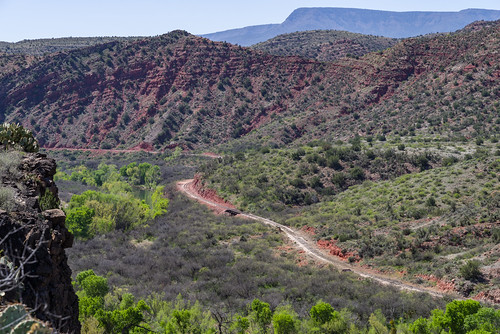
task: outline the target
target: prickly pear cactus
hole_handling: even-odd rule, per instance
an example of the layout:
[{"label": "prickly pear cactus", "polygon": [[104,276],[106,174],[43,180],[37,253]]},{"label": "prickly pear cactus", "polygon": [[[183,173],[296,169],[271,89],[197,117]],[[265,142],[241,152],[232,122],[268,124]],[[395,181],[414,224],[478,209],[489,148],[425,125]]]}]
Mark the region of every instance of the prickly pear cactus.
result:
[{"label": "prickly pear cactus", "polygon": [[39,146],[31,131],[18,124],[13,124],[5,123],[0,126],[0,145],[2,145],[6,148],[10,148],[14,147],[19,146],[26,152],[38,152]]},{"label": "prickly pear cactus", "polygon": [[11,328],[10,334],[47,334],[52,333],[52,330],[51,330],[39,321],[32,319],[28,319],[30,320],[25,320],[21,322],[12,329]]},{"label": "prickly pear cactus", "polygon": [[0,332],[4,332],[2,330],[6,328],[12,328],[16,325],[21,321],[25,320],[28,315],[23,305],[19,304],[13,304],[15,305],[10,305],[5,308],[0,314]]},{"label": "prickly pear cactus", "polygon": [[0,311],[0,333],[19,334],[45,334],[52,333],[52,330],[44,323],[32,317],[23,304],[11,304]]}]

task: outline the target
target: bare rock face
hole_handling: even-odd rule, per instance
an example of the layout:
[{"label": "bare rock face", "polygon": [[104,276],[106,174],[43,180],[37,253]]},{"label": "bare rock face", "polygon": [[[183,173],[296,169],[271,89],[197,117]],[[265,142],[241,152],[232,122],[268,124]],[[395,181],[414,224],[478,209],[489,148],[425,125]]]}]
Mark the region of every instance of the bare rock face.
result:
[{"label": "bare rock face", "polygon": [[40,319],[51,323],[54,328],[63,333],[80,333],[80,324],[78,320],[78,300],[71,283],[71,270],[67,264],[67,258],[64,249],[72,246],[73,236],[65,226],[65,217],[64,212],[58,209],[51,209],[43,211],[40,207],[40,198],[51,194],[52,198],[57,198],[57,188],[52,180],[56,170],[56,165],[53,159],[48,159],[44,154],[27,154],[22,160],[19,168],[21,172],[14,175],[0,175],[0,186],[7,185],[15,190],[15,209],[9,212],[0,210],[0,247],[2,251],[0,261],[0,290],[4,291],[5,295],[2,301],[19,301],[35,311],[35,316]]}]

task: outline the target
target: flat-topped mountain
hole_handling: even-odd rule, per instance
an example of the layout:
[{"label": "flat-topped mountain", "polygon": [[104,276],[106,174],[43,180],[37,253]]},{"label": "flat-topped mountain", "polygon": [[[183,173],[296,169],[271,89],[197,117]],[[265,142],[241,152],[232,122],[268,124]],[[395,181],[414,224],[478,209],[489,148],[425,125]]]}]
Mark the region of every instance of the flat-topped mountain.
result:
[{"label": "flat-topped mountain", "polygon": [[294,11],[283,23],[253,26],[202,35],[214,41],[223,41],[244,46],[248,46],[265,41],[278,35],[300,31],[317,30],[343,30],[351,32],[397,38],[410,37],[432,33],[455,31],[475,21],[484,20],[488,21],[500,19],[500,10],[468,9],[457,12],[399,12],[346,8],[299,8]]}]

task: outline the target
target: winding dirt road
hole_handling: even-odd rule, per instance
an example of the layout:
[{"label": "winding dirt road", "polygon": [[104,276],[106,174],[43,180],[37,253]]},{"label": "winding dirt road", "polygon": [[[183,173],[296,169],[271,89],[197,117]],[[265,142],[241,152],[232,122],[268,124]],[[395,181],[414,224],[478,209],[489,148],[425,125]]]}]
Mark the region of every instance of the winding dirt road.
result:
[{"label": "winding dirt road", "polygon": [[[310,238],[306,234],[271,220],[251,214],[241,212],[238,216],[254,220],[276,228],[286,235],[286,237],[294,243],[296,247],[304,252],[311,257],[320,262],[335,266],[341,270],[350,271],[362,277],[371,279],[381,284],[393,286],[403,290],[425,293],[427,293],[435,297],[441,298],[445,295],[432,289],[412,285],[408,283],[373,271],[369,269],[363,268],[346,263],[324,252],[316,245],[315,241]],[[214,202],[201,196],[192,185],[194,179],[177,182],[177,188],[188,196],[218,211],[224,212],[226,210],[234,210],[234,209],[219,203]]]}]

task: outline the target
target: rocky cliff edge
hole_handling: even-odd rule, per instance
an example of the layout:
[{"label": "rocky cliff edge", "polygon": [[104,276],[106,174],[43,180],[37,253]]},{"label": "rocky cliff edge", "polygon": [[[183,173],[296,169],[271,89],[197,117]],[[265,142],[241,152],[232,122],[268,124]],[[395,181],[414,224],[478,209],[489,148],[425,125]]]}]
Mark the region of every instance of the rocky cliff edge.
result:
[{"label": "rocky cliff edge", "polygon": [[0,272],[0,305],[19,301],[31,309],[36,317],[50,323],[53,328],[63,333],[80,333],[80,324],[78,320],[78,300],[71,283],[71,272],[64,249],[72,246],[73,236],[65,226],[65,213],[58,208],[58,191],[53,179],[56,169],[56,162],[43,154],[35,153],[21,154],[0,150],[0,197],[3,193],[3,206],[0,198]]}]

